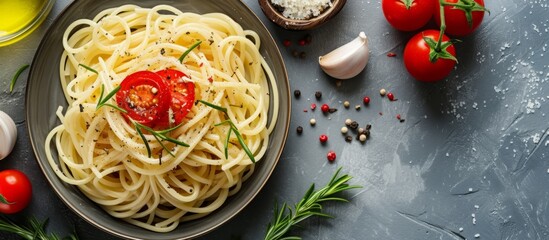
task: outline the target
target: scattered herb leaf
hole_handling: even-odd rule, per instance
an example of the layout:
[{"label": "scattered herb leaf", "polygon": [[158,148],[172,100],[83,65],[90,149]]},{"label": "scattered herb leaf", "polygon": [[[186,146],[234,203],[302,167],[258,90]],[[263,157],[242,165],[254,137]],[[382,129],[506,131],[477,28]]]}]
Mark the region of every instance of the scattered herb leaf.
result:
[{"label": "scattered herb leaf", "polygon": [[178,60],[179,60],[180,63],[182,63],[185,57],[195,48],[199,46],[202,42],[201,40],[200,40],[196,42],[183,53]]},{"label": "scattered herb leaf", "polygon": [[9,89],[10,93],[13,92],[14,87],[21,73],[29,67],[29,65],[27,64],[19,68],[14,76],[11,81]]},{"label": "scattered herb leaf", "polygon": [[92,73],[98,74],[98,71],[88,66],[83,64],[79,64],[78,66],[80,66],[88,70],[89,71],[94,72]]}]

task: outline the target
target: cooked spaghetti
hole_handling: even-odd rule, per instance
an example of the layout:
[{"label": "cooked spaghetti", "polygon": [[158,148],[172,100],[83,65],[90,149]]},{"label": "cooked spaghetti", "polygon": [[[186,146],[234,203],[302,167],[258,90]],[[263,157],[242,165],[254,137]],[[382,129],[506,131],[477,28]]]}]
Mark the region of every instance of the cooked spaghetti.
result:
[{"label": "cooked spaghetti", "polygon": [[[64,51],[60,63],[60,79],[68,104],[64,115],[62,106],[56,111],[61,124],[50,131],[45,143],[49,163],[59,178],[67,183],[78,186],[82,193],[98,204],[111,215],[152,231],[167,232],[177,227],[179,222],[200,218],[219,208],[229,196],[239,191],[242,184],[253,172],[255,166],[239,140],[243,141],[256,160],[260,160],[265,153],[278,113],[278,93],[272,72],[259,52],[260,38],[255,32],[244,29],[230,17],[219,13],[199,14],[183,12],[170,6],[161,5],[148,9],[130,4],[102,11],[93,20],[81,19],[71,24],[65,32],[63,39]],[[225,113],[203,104],[194,104],[180,126],[166,134],[190,146],[183,146],[159,139],[149,132],[140,133],[121,111],[109,106],[98,107],[102,87],[107,94],[117,88],[127,76],[138,71],[157,71],[166,69],[174,69],[187,74],[186,80],[195,84],[195,98],[227,109]],[[231,122],[241,136],[241,140],[231,133],[229,124],[219,123]],[[182,61],[177,60],[186,50],[191,50]],[[199,41],[203,42],[194,49],[188,47]],[[109,99],[108,104],[116,105],[115,99]],[[57,150],[57,159],[52,153]]]}]

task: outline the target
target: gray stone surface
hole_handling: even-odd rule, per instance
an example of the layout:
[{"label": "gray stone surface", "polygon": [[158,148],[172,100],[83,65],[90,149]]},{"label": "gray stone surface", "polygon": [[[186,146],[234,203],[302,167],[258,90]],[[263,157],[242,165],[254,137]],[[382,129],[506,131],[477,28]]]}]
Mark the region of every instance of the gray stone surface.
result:
[{"label": "gray stone surface", "polygon": [[[261,239],[272,216],[275,201],[295,203],[312,183],[324,185],[339,166],[353,177],[352,183],[365,186],[347,194],[351,204],[330,203],[325,205],[325,212],[335,215],[335,219],[309,219],[302,224],[303,229],[295,232],[306,239],[475,239],[477,233],[480,239],[549,239],[549,163],[548,112],[549,91],[546,87],[549,79],[549,0],[514,0],[488,1],[487,6],[491,11],[477,31],[457,45],[459,64],[447,80],[434,84],[426,84],[415,81],[407,74],[402,62],[402,53],[406,41],[414,34],[398,32],[387,24],[382,14],[379,1],[350,0],[337,17],[318,29],[305,32],[286,31],[270,23],[265,17],[254,0],[244,0],[264,22],[278,42],[288,39],[295,43],[289,47],[280,46],[287,65],[292,90],[301,89],[302,97],[293,101],[290,134],[282,157],[272,177],[256,199],[242,212],[223,226],[200,239]],[[40,219],[50,218],[48,230],[64,235],[76,230],[81,239],[108,239],[112,238],[83,221],[64,206],[51,189],[35,161],[25,127],[24,107],[26,70],[11,95],[8,90],[9,79],[22,64],[30,63],[41,38],[52,21],[70,1],[58,0],[45,24],[27,38],[16,44],[0,48],[0,109],[12,116],[17,124],[19,136],[14,152],[0,163],[0,170],[14,168],[22,170],[32,179],[34,194],[31,205],[21,213],[9,217],[20,223],[33,214]],[[317,63],[317,57],[354,38],[362,30],[369,36],[371,60],[365,71],[355,78],[338,84],[321,71]],[[365,144],[345,142],[340,130],[346,118],[356,119],[362,126],[368,123],[373,125],[371,139]],[[320,105],[325,102],[339,110],[326,117],[319,110],[304,112],[313,103]],[[393,92],[399,100],[392,103],[377,94],[381,87]],[[311,45],[300,47],[295,42],[309,33],[313,38]],[[334,163],[327,163],[326,152],[333,150],[339,155]],[[319,134],[327,134],[330,140],[324,146],[317,141]],[[293,50],[307,53],[304,59],[292,57]],[[362,98],[367,95],[373,99],[367,108],[362,105]],[[12,235],[0,233],[0,239],[18,239]],[[297,126],[305,127],[302,136],[294,133]],[[317,101],[314,96],[315,91],[323,91],[322,99]],[[346,110],[341,103],[347,99],[352,107]],[[314,128],[307,122],[314,117],[318,123]],[[397,52],[396,58],[386,57],[387,52]],[[398,113],[407,121],[401,123],[395,118]],[[358,112],[354,108],[355,104],[363,106]]]}]

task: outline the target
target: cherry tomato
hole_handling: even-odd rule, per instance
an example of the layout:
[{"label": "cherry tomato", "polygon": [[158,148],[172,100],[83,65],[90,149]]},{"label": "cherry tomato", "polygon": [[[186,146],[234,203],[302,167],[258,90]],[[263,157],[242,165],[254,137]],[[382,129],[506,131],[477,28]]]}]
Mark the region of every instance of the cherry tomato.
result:
[{"label": "cherry tomato", "polygon": [[431,18],[433,14],[435,6],[439,6],[436,3],[437,0],[382,0],[382,9],[386,19],[395,28],[402,31],[411,31],[416,30],[424,26]]},{"label": "cherry tomato", "polygon": [[0,173],[0,194],[8,204],[0,202],[0,212],[6,214],[12,214],[20,211],[26,207],[29,203],[31,199],[32,193],[32,188],[31,184],[29,180],[25,174],[17,170],[5,170]]},{"label": "cherry tomato", "polygon": [[173,114],[173,120],[172,118],[173,125],[177,125],[181,123],[183,119],[190,111],[194,103],[195,97],[195,87],[194,83],[186,80],[187,75],[177,70],[172,69],[168,69],[155,72],[168,84],[171,95],[171,103],[170,108]]},{"label": "cherry tomato", "polygon": [[[466,16],[466,11],[456,7],[450,6],[445,6],[444,8],[446,27],[445,33],[450,35],[457,36],[466,36],[472,33],[476,29],[478,28],[482,21],[486,10],[484,7],[484,0],[445,0],[445,2],[450,3],[455,3],[469,5],[476,10],[471,11],[472,21],[471,23],[468,22]],[[439,27],[441,23],[440,12],[440,8],[437,3],[435,14],[435,20]]]},{"label": "cherry tomato", "polygon": [[[452,70],[456,64],[455,60],[440,58],[433,62],[430,61],[430,54],[431,48],[423,37],[430,38],[435,42],[439,40],[440,31],[436,30],[427,30],[419,33],[412,37],[407,44],[404,51],[404,63],[409,73],[418,80],[428,82],[432,82],[440,80],[446,77]],[[455,57],[455,49],[453,45],[449,45],[446,49],[447,53],[454,57]],[[450,39],[444,35],[442,40],[447,43]]]},{"label": "cherry tomato", "polygon": [[122,81],[120,90],[116,94],[116,101],[119,107],[127,111],[126,116],[137,122],[148,126],[152,126],[156,120],[160,119],[162,115],[166,113],[170,105],[171,95],[168,86],[158,74],[148,71],[140,71],[129,75]]}]

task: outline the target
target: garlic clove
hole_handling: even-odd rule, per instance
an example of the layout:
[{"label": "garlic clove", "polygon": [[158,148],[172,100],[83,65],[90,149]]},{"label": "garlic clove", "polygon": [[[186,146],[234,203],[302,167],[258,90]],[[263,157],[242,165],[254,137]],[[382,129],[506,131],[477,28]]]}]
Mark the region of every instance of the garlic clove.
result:
[{"label": "garlic clove", "polygon": [[348,79],[356,76],[364,69],[368,62],[369,56],[368,39],[364,32],[360,32],[358,37],[346,44],[334,50],[323,56],[319,56],[319,64],[325,73],[337,79]]},{"label": "garlic clove", "polygon": [[15,124],[11,117],[2,111],[0,111],[0,161],[6,157],[11,153],[15,144],[17,136],[17,129]]}]

